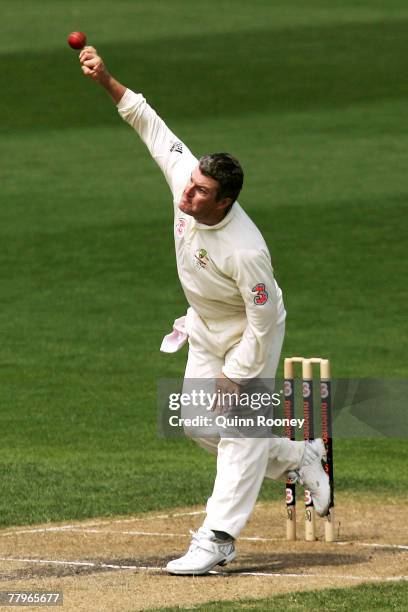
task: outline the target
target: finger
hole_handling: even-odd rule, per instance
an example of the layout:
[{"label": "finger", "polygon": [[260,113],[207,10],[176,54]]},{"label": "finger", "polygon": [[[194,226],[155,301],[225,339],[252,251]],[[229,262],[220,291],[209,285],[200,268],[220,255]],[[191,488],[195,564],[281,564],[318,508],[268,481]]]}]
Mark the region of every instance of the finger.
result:
[{"label": "finger", "polygon": [[101,58],[97,55],[89,53],[85,53],[78,59],[80,59],[80,63],[84,63],[86,61],[93,61],[98,62],[102,64],[102,62]]},{"label": "finger", "polygon": [[80,59],[84,57],[85,56],[93,57],[97,55],[96,51],[89,47],[85,47],[80,51],[79,56]]},{"label": "finger", "polygon": [[95,56],[89,53],[85,52],[84,54],[82,51],[79,57],[81,62],[82,62],[87,59],[91,59],[91,58],[95,57]]},{"label": "finger", "polygon": [[81,66],[82,72],[83,70],[84,75],[89,76],[95,75],[94,70],[93,70],[85,66]]},{"label": "finger", "polygon": [[83,65],[88,68],[94,73],[97,74],[101,74],[103,71],[103,66],[98,63],[89,62],[85,62]]},{"label": "finger", "polygon": [[95,68],[98,64],[99,66],[100,62],[99,58],[91,58],[89,59],[84,59],[86,60],[82,61],[82,64],[88,67]]},{"label": "finger", "polygon": [[97,54],[97,50],[93,47],[88,45],[82,49],[81,53],[85,53],[88,52],[96,55]]}]

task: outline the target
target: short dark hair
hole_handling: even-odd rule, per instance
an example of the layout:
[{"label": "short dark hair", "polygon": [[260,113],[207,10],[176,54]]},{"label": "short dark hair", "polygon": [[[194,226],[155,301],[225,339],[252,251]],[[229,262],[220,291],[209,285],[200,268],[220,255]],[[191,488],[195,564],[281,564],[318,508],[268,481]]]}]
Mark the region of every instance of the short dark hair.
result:
[{"label": "short dark hair", "polygon": [[213,153],[202,157],[199,161],[199,169],[202,174],[219,182],[219,189],[217,195],[217,201],[221,200],[227,197],[231,198],[233,204],[236,200],[242,188],[244,175],[242,168],[238,160],[228,153]]}]

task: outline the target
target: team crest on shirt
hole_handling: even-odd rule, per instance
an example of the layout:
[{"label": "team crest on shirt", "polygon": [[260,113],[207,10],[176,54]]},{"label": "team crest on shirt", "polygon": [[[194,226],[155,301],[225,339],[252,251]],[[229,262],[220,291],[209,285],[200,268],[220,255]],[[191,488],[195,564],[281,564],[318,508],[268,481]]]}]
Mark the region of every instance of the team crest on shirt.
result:
[{"label": "team crest on shirt", "polygon": [[187,224],[187,220],[184,218],[182,217],[178,219],[175,229],[176,231],[176,235],[181,238],[184,235]]},{"label": "team crest on shirt", "polygon": [[207,251],[202,248],[195,251],[194,256],[194,260],[196,269],[200,270],[201,269],[205,269],[209,263],[209,259],[207,255]]}]

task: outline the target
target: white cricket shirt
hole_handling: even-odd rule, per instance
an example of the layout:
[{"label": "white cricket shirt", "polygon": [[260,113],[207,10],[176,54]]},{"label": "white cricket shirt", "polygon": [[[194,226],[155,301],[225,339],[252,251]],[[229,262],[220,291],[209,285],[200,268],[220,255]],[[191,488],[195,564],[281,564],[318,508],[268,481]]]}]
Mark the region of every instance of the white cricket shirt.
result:
[{"label": "white cricket shirt", "polygon": [[270,254],[261,233],[239,204],[235,202],[231,209],[221,222],[213,226],[201,224],[178,208],[183,192],[193,169],[198,165],[198,161],[182,141],[176,137],[141,95],[128,89],[117,106],[119,115],[135,129],[162,171],[172,191],[174,202],[174,233],[178,275],[187,300],[193,310],[188,333],[209,350],[222,357],[235,345],[233,356],[223,368],[224,374],[232,379],[250,379],[260,375],[269,354],[270,341],[277,324],[283,323],[286,315],[282,298],[282,293],[273,276]]}]

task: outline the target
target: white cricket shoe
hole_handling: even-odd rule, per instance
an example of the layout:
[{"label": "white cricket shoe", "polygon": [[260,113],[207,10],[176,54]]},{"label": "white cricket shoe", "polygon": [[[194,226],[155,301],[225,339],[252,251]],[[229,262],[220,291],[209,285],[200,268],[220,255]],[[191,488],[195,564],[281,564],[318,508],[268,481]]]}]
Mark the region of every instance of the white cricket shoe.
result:
[{"label": "white cricket shoe", "polygon": [[326,460],[326,453],[323,439],[319,438],[314,440],[305,442],[305,450],[299,467],[297,471],[299,475],[300,480],[304,487],[310,491],[314,506],[316,511],[319,516],[325,516],[328,514],[330,501],[330,487],[329,478],[322,466],[322,459]]},{"label": "white cricket shoe", "polygon": [[183,556],[168,563],[166,569],[169,573],[179,575],[201,575],[207,573],[217,565],[224,565],[233,560],[236,555],[233,539],[224,541],[216,538],[215,534],[211,530],[201,527],[198,531],[192,533],[192,540],[188,552]]}]

